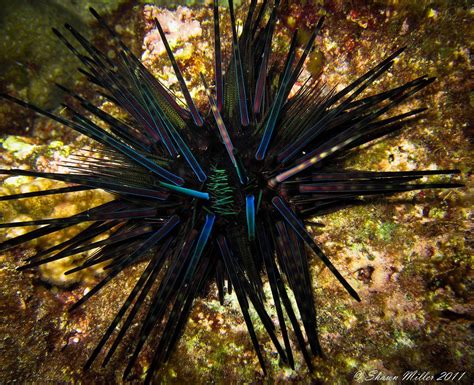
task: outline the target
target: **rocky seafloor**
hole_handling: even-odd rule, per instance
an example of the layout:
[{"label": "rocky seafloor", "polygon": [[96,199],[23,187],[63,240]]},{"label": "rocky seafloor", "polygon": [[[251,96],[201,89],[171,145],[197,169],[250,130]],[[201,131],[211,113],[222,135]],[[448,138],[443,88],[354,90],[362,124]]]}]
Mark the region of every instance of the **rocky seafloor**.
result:
[{"label": "rocky seafloor", "polygon": [[[334,384],[357,383],[365,378],[356,373],[380,373],[396,384],[407,370],[431,373],[467,371],[460,383],[472,383],[474,305],[472,301],[472,153],[471,149],[473,105],[471,55],[473,11],[465,1],[306,1],[287,4],[279,33],[275,36],[276,49],[286,53],[289,32],[297,28],[306,31],[320,15],[326,15],[326,22],[305,70],[318,75],[331,86],[347,84],[399,46],[409,45],[392,70],[372,88],[380,91],[424,74],[437,77],[437,81],[401,107],[399,111],[426,105],[431,109],[398,135],[382,139],[353,152],[345,161],[348,167],[376,170],[405,170],[431,168],[459,168],[465,188],[408,193],[314,218],[325,225],[313,233],[317,242],[358,292],[363,302],[354,302],[315,257],[310,262],[317,308],[320,338],[326,357],[315,359],[315,371],[310,374],[297,353],[295,371],[281,365],[267,336],[257,321],[257,331],[268,365],[268,375],[263,377],[234,294],[227,297],[222,307],[212,286],[207,297],[196,302],[186,330],[169,362],[157,373],[156,383],[273,383]],[[62,272],[76,262],[71,260],[23,272],[15,270],[36,248],[48,246],[71,234],[64,233],[0,254],[0,383],[120,383],[125,364],[126,341],[106,368],[97,363],[84,373],[83,365],[144,267],[141,263],[122,274],[77,312],[70,313],[66,310],[100,278],[100,271],[91,270],[65,277]],[[19,20],[4,17],[0,29],[4,37],[0,43],[1,89],[49,108],[56,108],[61,99],[52,83],[56,81],[84,87],[79,78],[69,76],[78,64],[48,35],[49,27],[74,20],[100,45],[105,43],[104,35],[83,12],[92,1],[77,2],[70,14],[20,1],[6,9]],[[162,9],[144,4],[116,1],[102,7],[101,12],[159,79],[172,89],[177,86],[151,21],[153,16],[159,16],[195,99],[204,95],[197,74],[212,67],[212,31],[211,10],[201,6]],[[54,170],[77,149],[91,144],[82,136],[6,103],[0,102],[1,166]],[[2,221],[68,216],[111,198],[107,193],[89,191],[0,204]],[[53,182],[19,177],[4,179],[0,194],[33,191],[53,186]],[[146,370],[151,350],[145,350],[131,380],[138,382]],[[16,228],[0,232],[1,240],[21,234],[26,228]]]}]

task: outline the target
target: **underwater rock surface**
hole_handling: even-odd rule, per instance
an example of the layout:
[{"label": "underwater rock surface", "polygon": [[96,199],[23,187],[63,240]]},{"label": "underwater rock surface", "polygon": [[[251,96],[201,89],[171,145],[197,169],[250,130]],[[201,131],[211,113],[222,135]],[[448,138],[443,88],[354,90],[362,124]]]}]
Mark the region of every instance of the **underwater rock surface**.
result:
[{"label": "underwater rock surface", "polygon": [[[263,331],[256,329],[268,362],[268,376],[263,378],[234,295],[227,296],[225,307],[219,304],[216,292],[211,290],[207,298],[196,303],[184,336],[167,365],[159,371],[163,383],[354,383],[355,372],[377,370],[387,375],[401,375],[408,370],[431,371],[465,371],[474,360],[472,333],[474,314],[472,302],[472,243],[468,234],[472,213],[472,157],[470,153],[468,125],[472,115],[472,97],[469,91],[469,11],[465,2],[393,2],[388,7],[375,2],[307,1],[305,6],[291,1],[285,23],[290,28],[309,26],[321,14],[326,14],[327,21],[306,71],[320,73],[330,85],[347,84],[399,45],[408,44],[408,50],[379,87],[389,87],[425,73],[438,78],[435,83],[401,107],[400,111],[422,105],[430,107],[428,113],[400,135],[374,143],[346,160],[348,166],[378,170],[404,170],[433,167],[462,169],[466,188],[446,191],[429,191],[400,194],[386,202],[351,208],[315,219],[326,226],[313,232],[326,253],[355,287],[362,299],[361,304],[351,300],[315,257],[310,262],[318,313],[320,339],[327,358],[315,360],[315,373],[309,374],[305,366],[298,366],[296,371],[281,367],[272,354],[273,347]],[[96,272],[77,278],[74,282],[61,282],[60,273],[39,271],[16,272],[15,267],[32,252],[25,248],[1,254],[0,287],[2,364],[0,382],[60,383],[118,383],[126,361],[114,360],[104,370],[97,364],[85,373],[82,367],[143,268],[140,263],[109,284],[101,295],[93,297],[85,307],[70,314],[66,309],[92,286]],[[55,160],[67,156],[68,148],[82,148],[88,142],[82,137],[58,138],[58,127],[39,117],[28,123],[29,131],[17,136],[3,136],[0,167],[55,169]],[[208,9],[189,10],[203,32],[176,37],[177,46],[193,50],[192,55],[184,55],[185,77],[194,79],[203,68],[212,68],[212,55],[205,56],[211,44],[212,28]],[[70,200],[47,198],[30,202],[34,207],[1,204],[3,220],[40,216],[60,210],[80,210],[93,199],[104,201],[106,196],[84,192],[71,194]],[[117,28],[136,32],[136,46],[150,47],[146,37],[150,8],[140,6],[112,15]],[[166,57],[150,50],[144,61],[160,77],[169,65]],[[3,189],[14,183],[26,191],[41,187],[36,180],[27,179],[5,183]],[[283,32],[275,37],[284,53],[288,43],[287,36]],[[0,115],[0,127],[8,127],[10,117]],[[144,354],[139,364],[144,372],[149,358]],[[172,19],[184,13],[180,10],[168,13]],[[75,66],[69,63],[62,71],[72,72]],[[130,26],[131,11],[138,15]],[[195,95],[201,93],[196,82]],[[56,143],[60,138],[68,147]],[[126,353],[121,345],[118,354]],[[296,365],[303,362],[297,355]]]}]

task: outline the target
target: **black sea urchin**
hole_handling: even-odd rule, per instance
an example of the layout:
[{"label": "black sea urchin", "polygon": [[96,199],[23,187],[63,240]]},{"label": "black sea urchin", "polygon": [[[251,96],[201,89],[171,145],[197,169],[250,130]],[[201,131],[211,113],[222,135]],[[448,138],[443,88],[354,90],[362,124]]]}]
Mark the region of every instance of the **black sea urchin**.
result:
[{"label": "black sea urchin", "polygon": [[[322,354],[317,334],[316,315],[307,258],[307,248],[319,257],[353,298],[359,300],[358,295],[318,246],[306,229],[307,220],[321,213],[359,203],[361,197],[386,195],[419,189],[456,187],[460,184],[419,182],[427,176],[459,173],[455,170],[380,172],[341,169],[337,158],[355,147],[399,130],[424,109],[417,109],[398,115],[386,116],[391,110],[434,80],[423,76],[392,89],[370,96],[362,96],[363,91],[386,72],[403,49],[399,49],[350,85],[340,91],[328,89],[317,79],[309,78],[290,98],[290,94],[323,23],[321,18],[300,53],[295,32],[282,67],[271,59],[272,38],[277,20],[279,0],[272,6],[252,0],[239,37],[231,0],[229,9],[232,32],[232,53],[225,61],[221,52],[218,5],[214,2],[215,59],[214,88],[210,88],[202,75],[211,110],[208,115],[196,108],[160,24],[156,24],[178,79],[185,102],[179,100],[154,78],[93,9],[92,13],[111,34],[115,56],[107,55],[95,47],[70,25],[66,27],[79,47],[75,47],[60,31],[54,30],[59,39],[77,56],[89,81],[100,88],[103,95],[129,115],[126,121],[112,116],[81,96],[63,88],[76,99],[80,109],[66,104],[67,118],[49,112],[8,95],[2,97],[53,119],[98,142],[94,152],[79,153],[66,164],[70,171],[66,174],[19,170],[0,170],[3,175],[21,175],[53,179],[69,183],[69,187],[12,195],[1,199],[18,199],[90,189],[103,189],[115,195],[115,200],[70,217],[0,224],[1,228],[39,225],[35,230],[3,242],[0,247],[4,250],[82,223],[88,225],[75,236],[33,256],[19,269],[27,269],[87,251],[95,251],[86,261],[65,274],[105,263],[104,278],[72,307],[77,308],[126,268],[138,261],[148,260],[147,266],[85,365],[89,368],[104,349],[104,364],[109,361],[141,309],[144,313],[123,378],[127,378],[147,340],[153,338],[154,353],[146,378],[147,383],[157,368],[167,360],[185,327],[194,299],[199,296],[210,282],[217,282],[221,303],[226,291],[235,290],[253,344],[264,372],[265,363],[249,312],[249,305],[253,306],[283,362],[293,367],[294,361],[288,332],[291,328],[307,366],[312,369],[312,357]],[[269,283],[278,319],[278,330],[265,309],[262,274]]]}]

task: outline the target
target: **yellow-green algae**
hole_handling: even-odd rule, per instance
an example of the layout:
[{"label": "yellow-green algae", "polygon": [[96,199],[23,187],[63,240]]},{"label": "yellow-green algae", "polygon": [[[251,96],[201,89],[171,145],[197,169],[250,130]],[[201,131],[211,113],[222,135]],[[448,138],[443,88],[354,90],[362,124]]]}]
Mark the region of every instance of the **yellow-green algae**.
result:
[{"label": "yellow-green algae", "polygon": [[[2,221],[8,222],[17,221],[26,221],[44,218],[55,218],[68,217],[111,200],[112,196],[107,193],[87,190],[63,195],[52,195],[27,199],[20,199],[12,202],[6,201],[0,202],[0,208],[2,215]],[[28,158],[31,164],[33,158],[38,163],[48,162],[51,168],[61,158],[68,157],[71,148],[58,141],[53,141],[45,145],[32,144],[31,139],[17,136],[9,136],[1,143],[4,150],[8,151],[15,161],[25,162]],[[55,285],[66,286],[76,283],[90,283],[94,281],[96,269],[86,269],[80,272],[69,275],[64,275],[65,271],[76,266],[78,261],[84,258],[85,254],[63,259],[44,265],[39,268],[41,279]],[[4,178],[0,191],[2,195],[40,191],[64,186],[66,184],[46,179],[20,176]],[[62,240],[74,236],[85,225],[77,225],[30,242],[27,246],[39,249],[51,247]],[[30,226],[9,228],[4,231],[3,237],[8,239],[29,232],[35,227]]]},{"label": "yellow-green algae", "polygon": [[[288,14],[291,24],[304,27],[311,13],[326,13],[327,21],[319,47],[324,79],[331,85],[347,84],[399,45],[409,44],[408,50],[390,73],[374,89],[388,88],[425,73],[439,78],[429,89],[399,108],[403,111],[423,104],[431,107],[430,112],[398,136],[380,141],[346,159],[346,166],[363,169],[384,170],[423,168],[459,168],[464,172],[465,189],[407,193],[382,201],[356,207],[318,218],[326,226],[314,234],[334,263],[356,288],[363,300],[355,304],[316,258],[310,259],[321,339],[327,358],[315,360],[316,372],[309,374],[297,353],[297,371],[292,371],[279,366],[269,339],[256,327],[270,368],[267,378],[262,376],[234,295],[227,297],[225,307],[218,304],[214,285],[203,300],[197,300],[185,333],[169,363],[157,375],[157,383],[302,383],[349,384],[358,370],[378,370],[387,375],[400,375],[407,370],[467,370],[473,361],[471,323],[473,319],[472,297],[469,290],[472,249],[467,241],[469,221],[472,217],[471,177],[465,175],[472,167],[466,130],[470,108],[467,82],[470,15],[465,2],[420,2],[403,1],[358,3],[337,1],[291,2]],[[2,256],[2,313],[8,314],[2,326],[4,361],[2,379],[35,382],[119,383],[126,360],[116,358],[105,369],[97,365],[83,373],[82,366],[143,268],[142,263],[122,274],[77,313],[69,314],[64,309],[92,286],[88,283],[71,289],[50,290],[33,278],[42,276],[34,271],[19,273],[13,269],[27,250],[19,249]],[[191,60],[185,62],[186,79],[196,79],[203,62],[212,69],[212,57],[197,49]],[[212,45],[208,10],[195,13],[203,27],[203,35],[193,42]],[[138,380],[146,368],[152,350],[146,350],[134,380]],[[151,67],[158,74],[169,63],[162,56]],[[276,38],[277,50],[284,52],[288,42],[280,32]],[[22,162],[6,152],[7,164]],[[123,345],[116,356],[127,352]],[[318,66],[309,71],[321,71]]]}]

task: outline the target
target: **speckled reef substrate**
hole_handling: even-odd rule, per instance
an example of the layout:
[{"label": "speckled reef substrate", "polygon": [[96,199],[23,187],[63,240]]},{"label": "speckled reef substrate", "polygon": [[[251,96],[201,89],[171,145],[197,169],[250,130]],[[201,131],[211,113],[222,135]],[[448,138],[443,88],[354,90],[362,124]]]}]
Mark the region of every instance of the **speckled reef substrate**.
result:
[{"label": "speckled reef substrate", "polygon": [[[357,383],[361,378],[359,372],[401,377],[407,371],[438,373],[442,371],[467,371],[473,361],[472,246],[468,231],[472,215],[472,156],[469,145],[473,100],[469,77],[472,12],[463,1],[407,1],[374,2],[314,1],[290,2],[281,27],[307,29],[322,14],[326,14],[326,23],[305,71],[320,75],[331,86],[347,84],[400,45],[409,47],[394,67],[373,89],[389,88],[424,74],[438,77],[433,85],[400,107],[400,111],[418,106],[429,106],[429,111],[399,135],[381,140],[353,153],[345,162],[350,167],[375,170],[405,170],[431,168],[460,168],[466,188],[401,194],[391,199],[351,208],[314,219],[325,225],[313,234],[326,253],[359,293],[362,303],[354,303],[316,258],[310,260],[318,313],[319,331],[325,357],[316,360],[314,373],[309,374],[300,357],[295,371],[281,366],[265,333],[257,327],[257,333],[264,348],[269,374],[263,377],[235,297],[227,296],[225,306],[220,306],[213,286],[206,298],[196,302],[187,329],[169,363],[157,373],[157,383],[195,384],[208,383],[315,383],[334,384]],[[144,267],[139,264],[122,274],[78,311],[70,314],[66,309],[99,279],[100,271],[92,270],[66,278],[61,274],[74,260],[21,273],[14,270],[39,244],[31,244],[31,248],[16,249],[0,255],[0,354],[0,383],[119,383],[126,361],[126,349],[122,346],[106,369],[96,363],[87,373],[81,368]],[[85,139],[48,121],[23,113],[21,123],[11,106],[0,104],[1,129],[17,135],[2,135],[1,167],[21,167],[53,170],[74,151],[89,144]],[[180,8],[175,12],[166,11],[160,16],[195,98],[203,94],[196,74],[212,67],[212,28],[209,9]],[[168,76],[169,66],[150,23],[159,10],[150,6],[125,6],[106,17],[141,56],[146,65],[170,87],[176,87],[176,80]],[[108,194],[85,191],[58,198],[53,197],[1,205],[2,220],[65,216],[112,198]],[[53,183],[25,178],[8,178],[2,188],[2,194],[46,188]],[[146,349],[135,370],[134,380],[138,381],[146,370],[150,352]],[[11,92],[28,95],[26,87],[7,78],[2,84]],[[288,43],[288,35],[282,28],[274,43],[284,52]],[[65,61],[58,69],[60,73],[72,71],[75,65]],[[27,229],[12,229],[0,237],[10,237]],[[59,238],[41,240],[43,246],[57,242]],[[469,383],[472,379],[467,372],[461,382]]]}]

